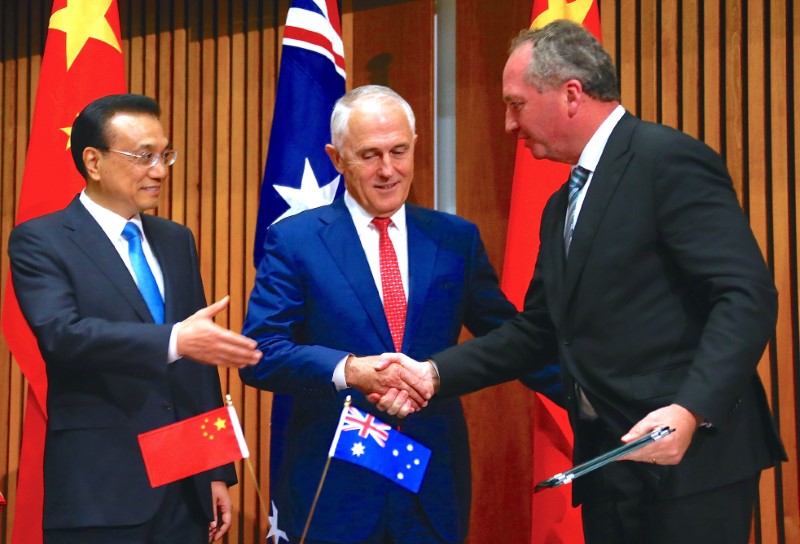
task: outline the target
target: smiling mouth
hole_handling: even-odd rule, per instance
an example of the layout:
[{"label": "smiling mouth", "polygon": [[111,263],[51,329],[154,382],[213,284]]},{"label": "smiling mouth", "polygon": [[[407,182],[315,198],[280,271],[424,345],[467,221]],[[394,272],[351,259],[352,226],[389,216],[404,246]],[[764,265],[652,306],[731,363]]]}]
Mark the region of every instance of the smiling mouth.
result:
[{"label": "smiling mouth", "polygon": [[399,185],[400,182],[391,182],[393,183],[389,183],[380,185],[374,185],[374,189],[381,191],[387,191],[392,189]]}]

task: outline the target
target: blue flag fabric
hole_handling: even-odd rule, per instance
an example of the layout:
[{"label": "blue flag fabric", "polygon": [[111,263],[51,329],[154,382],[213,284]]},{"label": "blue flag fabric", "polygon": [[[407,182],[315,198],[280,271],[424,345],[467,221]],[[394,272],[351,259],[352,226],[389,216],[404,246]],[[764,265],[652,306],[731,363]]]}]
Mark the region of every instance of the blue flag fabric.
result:
[{"label": "blue flag fabric", "polygon": [[[265,236],[270,224],[295,213],[329,203],[343,192],[344,186],[324,149],[331,140],[329,124],[334,102],[345,93],[345,63],[338,4],[336,0],[294,0],[289,9],[283,37],[280,70],[266,165],[261,190],[253,252],[256,268],[263,257]],[[270,471],[272,485],[280,481],[280,471],[285,455],[285,435],[293,397],[275,394],[272,405]],[[270,538],[286,539],[286,535],[278,526],[278,508],[273,500],[270,518]],[[273,487],[271,496],[278,496]]]},{"label": "blue flag fabric", "polygon": [[254,264],[257,268],[263,256],[264,240],[268,227],[278,220],[304,210],[331,203],[335,197],[342,194],[344,186],[323,147],[331,141],[329,124],[334,102],[345,93],[344,53],[337,0],[294,0],[290,6],[285,27],[277,92],[265,171],[261,189],[254,248]]},{"label": "blue flag fabric", "polygon": [[343,409],[337,429],[328,456],[367,468],[389,479],[412,492],[417,493],[422,483],[431,455],[430,450],[379,420],[372,415],[347,404]]}]

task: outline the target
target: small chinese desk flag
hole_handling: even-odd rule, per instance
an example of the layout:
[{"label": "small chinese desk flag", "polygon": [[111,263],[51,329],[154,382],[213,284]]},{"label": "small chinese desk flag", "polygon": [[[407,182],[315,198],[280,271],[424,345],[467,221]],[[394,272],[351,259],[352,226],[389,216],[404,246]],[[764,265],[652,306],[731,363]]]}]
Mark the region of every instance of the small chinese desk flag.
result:
[{"label": "small chinese desk flag", "polygon": [[432,453],[429,449],[397,431],[374,417],[346,403],[342,411],[338,427],[330,448],[329,457],[346,461],[372,470],[414,493],[418,493]]},{"label": "small chinese desk flag", "polygon": [[140,434],[138,438],[151,486],[156,487],[169,483],[248,457],[249,453],[234,406],[225,406],[163,427]]}]

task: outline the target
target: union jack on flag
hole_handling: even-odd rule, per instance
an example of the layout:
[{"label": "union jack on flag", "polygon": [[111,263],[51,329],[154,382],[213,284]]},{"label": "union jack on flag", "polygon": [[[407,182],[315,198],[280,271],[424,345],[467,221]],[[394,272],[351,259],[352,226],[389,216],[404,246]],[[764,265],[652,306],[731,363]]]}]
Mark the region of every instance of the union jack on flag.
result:
[{"label": "union jack on flag", "polygon": [[[419,491],[432,453],[428,448],[397,431],[373,416],[349,405],[349,398],[343,409],[329,453],[329,457],[349,462],[369,469],[391,480],[401,486],[415,493]],[[353,433],[343,431],[358,431]]]},{"label": "union jack on flag", "polygon": [[371,437],[383,448],[389,435],[390,425],[382,423],[371,414],[362,412],[351,406],[346,408],[346,412],[342,426],[342,431],[357,431],[358,435],[363,438]]}]

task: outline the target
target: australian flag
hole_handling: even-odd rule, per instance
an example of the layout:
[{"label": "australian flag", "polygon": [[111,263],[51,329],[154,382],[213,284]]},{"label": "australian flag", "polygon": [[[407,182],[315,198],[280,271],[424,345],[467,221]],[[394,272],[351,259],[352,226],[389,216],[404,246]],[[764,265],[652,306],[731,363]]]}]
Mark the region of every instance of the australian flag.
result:
[{"label": "australian flag", "polygon": [[432,453],[429,449],[397,431],[368,413],[363,412],[347,404],[343,409],[340,419],[329,453],[329,457],[346,461],[369,469],[391,480],[416,494],[419,490]]},{"label": "australian flag", "polygon": [[[261,190],[254,247],[254,263],[257,268],[263,256],[266,231],[276,221],[301,211],[329,203],[343,192],[344,186],[323,147],[330,142],[330,118],[334,103],[345,93],[345,63],[338,4],[336,0],[293,0],[288,13],[284,33],[278,85],[266,165]],[[291,396],[275,394],[272,406],[270,470],[272,482],[278,482],[285,453],[285,433],[292,402]],[[287,539],[278,526],[278,508],[273,500],[269,537]]]},{"label": "australian flag", "polygon": [[261,190],[254,249],[254,263],[257,268],[263,255],[263,247],[266,231],[271,224],[297,212],[327,204],[343,192],[343,184],[323,147],[331,141],[329,124],[334,102],[345,93],[345,63],[338,4],[336,0],[294,0],[290,6],[285,27],[277,92],[265,171]]}]

